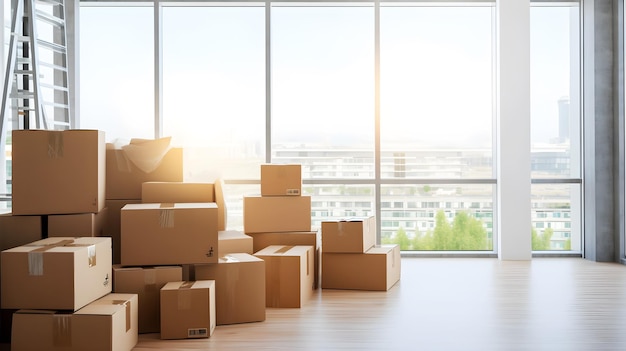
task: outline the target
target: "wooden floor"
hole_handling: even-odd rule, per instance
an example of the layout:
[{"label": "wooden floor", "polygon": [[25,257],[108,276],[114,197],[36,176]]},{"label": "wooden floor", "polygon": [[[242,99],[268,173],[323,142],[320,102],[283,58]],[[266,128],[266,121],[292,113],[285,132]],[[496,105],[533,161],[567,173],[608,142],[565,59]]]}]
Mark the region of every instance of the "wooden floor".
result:
[{"label": "wooden floor", "polygon": [[378,292],[318,290],[311,301],[302,309],[268,309],[266,322],[217,327],[210,339],[168,341],[159,339],[159,334],[142,334],[134,351],[163,350],[179,351],[188,350],[501,350],[626,350],[626,265],[592,262],[578,258],[539,258],[521,262],[482,258],[403,258],[402,263],[402,279],[389,292]]}]

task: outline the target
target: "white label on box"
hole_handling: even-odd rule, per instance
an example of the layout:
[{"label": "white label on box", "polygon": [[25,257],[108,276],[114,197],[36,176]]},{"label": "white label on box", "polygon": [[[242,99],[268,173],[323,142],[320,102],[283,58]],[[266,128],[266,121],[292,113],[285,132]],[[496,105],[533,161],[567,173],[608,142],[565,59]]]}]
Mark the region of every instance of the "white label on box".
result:
[{"label": "white label on box", "polygon": [[96,247],[95,245],[91,245],[87,247],[88,253],[88,261],[89,267],[92,267],[96,265]]},{"label": "white label on box", "polygon": [[29,252],[28,255],[28,260],[29,274],[32,276],[39,276],[43,275],[43,252]]},{"label": "white label on box", "polygon": [[208,329],[206,328],[194,328],[192,329],[188,329],[188,338],[204,338],[208,337]]}]

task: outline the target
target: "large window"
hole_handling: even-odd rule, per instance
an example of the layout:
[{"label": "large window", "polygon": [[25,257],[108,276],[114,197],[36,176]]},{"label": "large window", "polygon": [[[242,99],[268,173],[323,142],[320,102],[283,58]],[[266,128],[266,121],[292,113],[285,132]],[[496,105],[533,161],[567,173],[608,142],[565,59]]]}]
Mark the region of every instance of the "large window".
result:
[{"label": "large window", "polygon": [[579,9],[577,5],[570,6],[533,6],[530,13],[531,30],[531,173],[534,183],[531,187],[532,199],[532,246],[534,251],[557,250],[581,251],[581,220],[582,216],[581,189],[580,75],[579,16]]}]

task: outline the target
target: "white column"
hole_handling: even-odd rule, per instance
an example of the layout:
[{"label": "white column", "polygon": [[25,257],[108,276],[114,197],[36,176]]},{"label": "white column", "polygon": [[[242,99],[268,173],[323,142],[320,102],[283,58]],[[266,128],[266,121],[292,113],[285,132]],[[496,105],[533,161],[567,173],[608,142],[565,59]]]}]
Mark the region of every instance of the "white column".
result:
[{"label": "white column", "polygon": [[530,0],[496,0],[497,20],[497,71],[498,83],[497,88],[498,158],[497,162],[498,230],[498,257],[502,260],[531,260],[530,160],[530,12]]}]

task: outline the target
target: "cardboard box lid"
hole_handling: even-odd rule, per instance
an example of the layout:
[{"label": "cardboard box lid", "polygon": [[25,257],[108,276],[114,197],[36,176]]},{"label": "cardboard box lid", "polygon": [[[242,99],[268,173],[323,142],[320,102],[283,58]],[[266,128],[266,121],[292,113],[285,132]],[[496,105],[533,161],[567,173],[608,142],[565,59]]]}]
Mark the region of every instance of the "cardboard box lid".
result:
[{"label": "cardboard box lid", "polygon": [[295,246],[275,245],[271,245],[255,253],[255,256],[300,256],[305,253],[309,250],[313,250],[313,246],[299,245]]},{"label": "cardboard box lid", "polygon": [[399,245],[393,245],[389,244],[391,245],[377,245],[371,248],[367,251],[366,250],[365,254],[386,254],[394,250],[394,248]]},{"label": "cardboard box lid", "polygon": [[146,203],[130,204],[126,204],[122,209],[122,211],[145,210],[164,209],[213,209],[213,208],[217,209],[216,203],[212,202],[205,202],[203,203]]},{"label": "cardboard box lid", "polygon": [[111,241],[111,237],[53,237],[40,240],[24,245],[3,251],[4,252],[24,252],[28,253],[31,252],[54,253],[70,253],[82,250],[87,247],[102,243],[107,241]]},{"label": "cardboard box lid", "polygon": [[245,253],[232,253],[219,258],[219,262],[217,263],[224,264],[234,263],[257,262],[262,262],[263,260],[255,256]]},{"label": "cardboard box lid", "polygon": [[186,289],[209,289],[214,288],[215,282],[214,280],[200,280],[196,281],[189,281],[169,282],[164,285],[161,289],[161,291],[166,291],[170,290],[170,291]]},{"label": "cardboard box lid", "polygon": [[107,143],[106,146],[107,150],[114,149],[121,149],[123,152],[125,157],[143,172],[150,173],[157,169],[164,157],[170,149],[171,136],[157,139],[132,139],[129,144],[122,145],[123,141],[116,141],[113,143]]},{"label": "cardboard box lid", "polygon": [[111,293],[85,306],[74,313],[76,315],[113,315],[119,312],[128,313],[128,318],[130,318],[129,311],[130,307],[129,305],[133,299],[137,294]]}]

